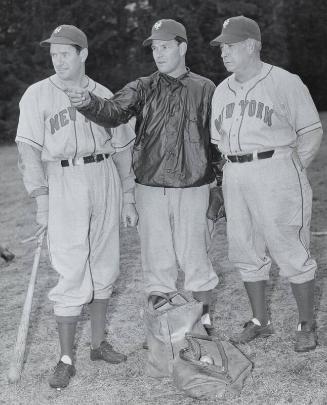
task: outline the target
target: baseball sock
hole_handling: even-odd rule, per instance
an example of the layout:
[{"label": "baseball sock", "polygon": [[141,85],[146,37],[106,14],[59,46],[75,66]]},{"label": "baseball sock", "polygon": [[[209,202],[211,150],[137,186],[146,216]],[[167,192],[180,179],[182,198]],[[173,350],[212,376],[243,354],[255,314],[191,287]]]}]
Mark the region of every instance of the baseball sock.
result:
[{"label": "baseball sock", "polygon": [[[72,364],[73,354],[73,349],[75,337],[76,328],[78,317],[74,317],[56,316],[56,318],[58,329],[59,339],[61,351],[61,359],[64,363],[68,364]],[[66,358],[69,357],[70,361]]]},{"label": "baseball sock", "polygon": [[312,280],[307,282],[299,284],[291,283],[291,288],[297,304],[299,315],[299,323],[304,322],[308,322],[309,325],[312,326],[314,319],[314,280]]},{"label": "baseball sock", "polygon": [[268,324],[268,314],[266,306],[265,290],[266,286],[266,281],[264,280],[254,282],[243,282],[248,295],[251,307],[253,313],[253,317],[257,319],[263,327]]},{"label": "baseball sock", "polygon": [[109,299],[94,299],[89,305],[90,316],[91,320],[91,345],[92,349],[96,349],[100,346],[101,342],[105,340],[105,325],[107,308]]}]

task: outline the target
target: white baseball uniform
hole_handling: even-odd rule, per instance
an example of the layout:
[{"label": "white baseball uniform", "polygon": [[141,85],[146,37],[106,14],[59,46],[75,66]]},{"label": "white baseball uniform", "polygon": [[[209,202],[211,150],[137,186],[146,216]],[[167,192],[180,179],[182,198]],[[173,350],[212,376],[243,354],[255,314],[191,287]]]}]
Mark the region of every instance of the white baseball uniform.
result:
[{"label": "white baseball uniform", "polygon": [[319,116],[308,90],[299,77],[275,66],[264,63],[260,73],[245,83],[238,82],[233,74],[223,81],[217,88],[213,97],[211,129],[212,142],[216,144],[228,160],[224,167],[223,188],[227,218],[227,228],[229,243],[229,258],[240,271],[244,281],[258,281],[268,279],[271,262],[267,250],[278,265],[282,275],[287,276],[292,283],[303,283],[314,278],[317,263],[310,255],[309,246],[312,194],[305,170],[319,148],[322,132]]},{"label": "white baseball uniform", "polygon": [[[52,76],[34,84],[27,89],[20,102],[20,115],[16,139],[21,155],[20,165],[25,186],[32,197],[49,193],[48,245],[51,263],[60,276],[58,283],[49,293],[49,298],[54,301],[54,313],[59,316],[76,316],[80,314],[83,304],[90,302],[92,298],[101,299],[109,298],[114,283],[119,273],[119,229],[122,191],[123,185],[124,202],[133,202],[134,177],[131,168],[131,148],[135,134],[129,124],[108,130],[89,121],[72,106],[57,76]],[[87,89],[100,96],[110,98],[113,93],[88,77]],[[37,161],[37,155],[42,163]]]}]

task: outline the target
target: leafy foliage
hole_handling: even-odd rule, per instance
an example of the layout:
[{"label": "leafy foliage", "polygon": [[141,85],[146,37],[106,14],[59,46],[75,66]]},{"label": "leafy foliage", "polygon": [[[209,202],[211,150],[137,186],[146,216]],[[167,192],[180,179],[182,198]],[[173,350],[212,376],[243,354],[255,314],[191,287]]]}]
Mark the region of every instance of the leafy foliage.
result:
[{"label": "leafy foliage", "polygon": [[187,57],[187,65],[195,72],[208,77],[218,84],[226,75],[217,48],[211,48],[208,42],[219,34],[223,21],[230,16],[243,14],[257,20],[262,29],[263,47],[263,60],[281,66],[300,75],[309,88],[319,109],[327,109],[327,96],[324,74],[327,70],[327,55],[322,48],[327,32],[327,27],[323,18],[327,13],[327,5],[325,0],[288,0],[251,0],[247,1],[227,0],[95,0],[91,2],[83,0],[0,0],[0,11],[2,18],[0,29],[0,73],[2,80],[0,96],[0,141],[13,142],[17,125],[19,100],[28,85],[53,73],[47,49],[39,46],[39,41],[49,36],[53,29],[61,24],[71,24],[76,25],[86,32],[89,40],[89,57],[87,63],[87,72],[91,77],[115,91],[131,80],[148,74],[155,70],[150,49],[141,46],[142,41],[150,34],[153,23],[160,18],[173,18],[185,24],[188,33],[189,47]]}]

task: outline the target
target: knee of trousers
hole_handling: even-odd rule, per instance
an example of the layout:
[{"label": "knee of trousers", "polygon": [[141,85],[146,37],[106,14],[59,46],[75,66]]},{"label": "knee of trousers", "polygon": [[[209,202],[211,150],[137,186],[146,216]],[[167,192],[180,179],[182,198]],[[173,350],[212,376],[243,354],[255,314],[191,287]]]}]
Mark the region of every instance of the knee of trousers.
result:
[{"label": "knee of trousers", "polygon": [[314,280],[315,278],[316,269],[312,269],[312,270],[301,273],[299,273],[293,276],[289,276],[288,279],[290,283],[297,284],[301,284]]},{"label": "knee of trousers", "polygon": [[100,291],[94,291],[93,300],[94,301],[99,300],[104,301],[102,300],[107,300],[111,297],[113,290],[113,286],[110,286],[110,287],[103,289]]},{"label": "knee of trousers", "polygon": [[59,305],[56,302],[54,305],[54,313],[57,319],[57,317],[60,317],[66,318],[73,317],[78,317],[80,316],[82,311],[83,305],[77,306],[72,307]]},{"label": "knee of trousers", "polygon": [[242,281],[245,282],[252,282],[265,281],[269,280],[269,271],[267,271],[262,269],[258,270],[258,269],[250,271],[248,270],[242,269],[238,269],[240,273]]}]

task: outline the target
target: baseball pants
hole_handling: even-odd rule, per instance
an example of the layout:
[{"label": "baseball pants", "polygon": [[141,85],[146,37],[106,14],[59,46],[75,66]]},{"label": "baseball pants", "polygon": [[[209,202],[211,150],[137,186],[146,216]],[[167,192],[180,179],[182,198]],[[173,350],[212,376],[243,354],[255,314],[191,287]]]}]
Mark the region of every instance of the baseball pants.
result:
[{"label": "baseball pants", "polygon": [[229,259],[240,271],[243,281],[252,282],[268,279],[271,265],[271,258],[267,255],[267,250],[280,268],[280,274],[288,278],[290,282],[298,284],[313,280],[317,266],[309,251],[311,211],[312,207],[312,192],[305,170],[301,165],[297,155],[290,150],[275,151],[272,158],[243,163],[233,163],[229,162],[224,166],[223,189],[227,219],[227,232],[229,244]]},{"label": "baseball pants", "polygon": [[139,223],[138,227],[141,243],[141,253],[145,291],[148,295],[152,291],[168,292],[175,291],[179,268],[184,272],[185,276],[184,286],[187,291],[205,291],[213,289],[218,284],[218,278],[213,269],[208,253],[211,237],[210,233],[213,229],[213,223],[206,218],[209,196],[209,185],[189,188],[170,188],[152,187],[136,184],[136,205],[139,216]]},{"label": "baseball pants", "polygon": [[49,205],[48,244],[50,259],[54,269],[60,274],[58,284],[49,292],[49,297],[54,303],[54,311],[57,316],[78,316],[81,312],[83,305],[94,299],[106,299],[110,297],[114,283],[119,273],[119,230],[121,206],[121,185],[118,173],[111,157],[100,162],[75,166],[61,167],[60,162],[48,163],[47,170],[49,189]]}]

